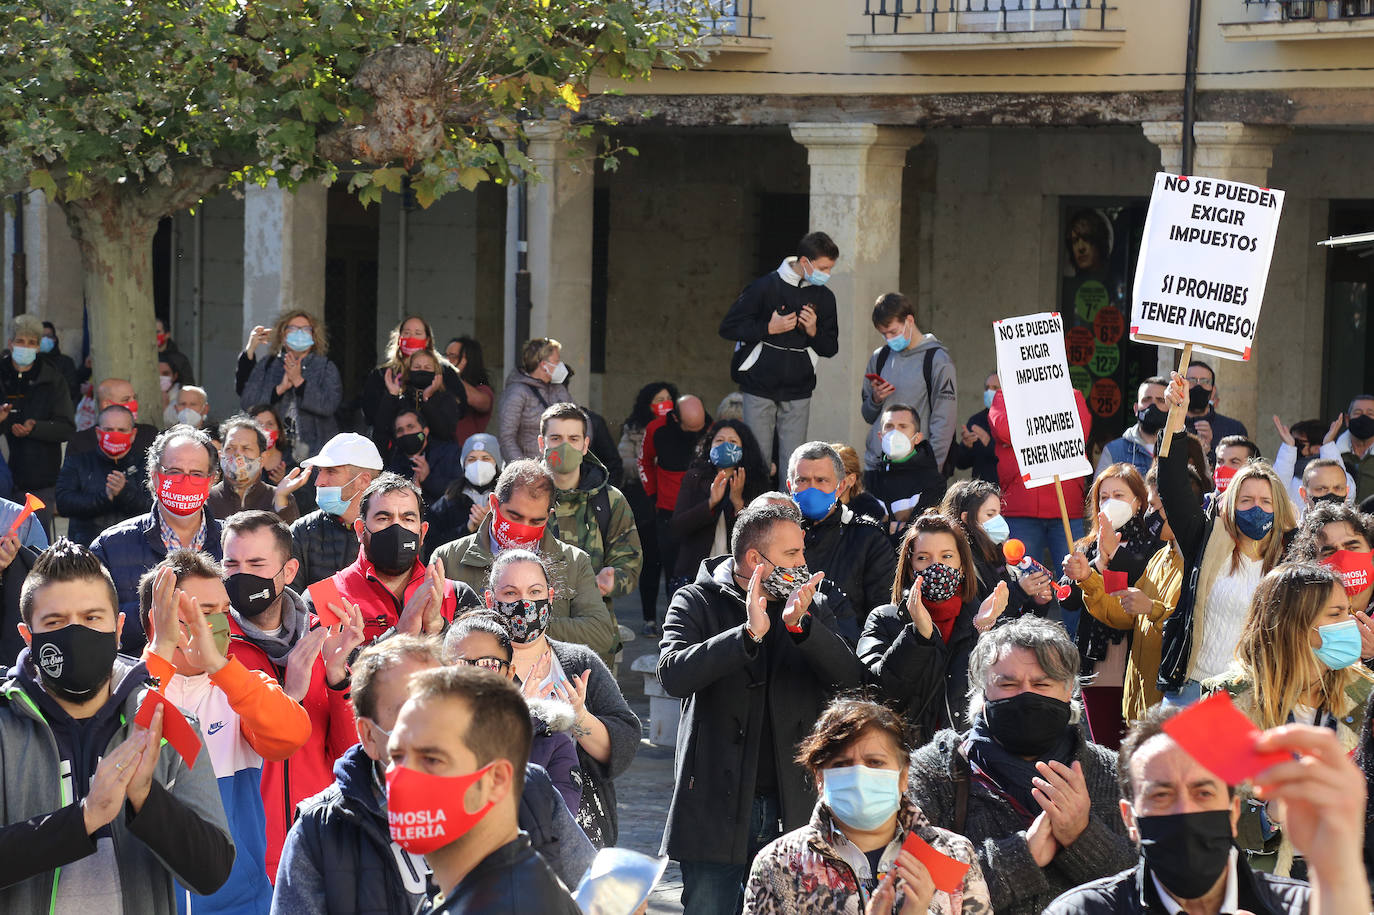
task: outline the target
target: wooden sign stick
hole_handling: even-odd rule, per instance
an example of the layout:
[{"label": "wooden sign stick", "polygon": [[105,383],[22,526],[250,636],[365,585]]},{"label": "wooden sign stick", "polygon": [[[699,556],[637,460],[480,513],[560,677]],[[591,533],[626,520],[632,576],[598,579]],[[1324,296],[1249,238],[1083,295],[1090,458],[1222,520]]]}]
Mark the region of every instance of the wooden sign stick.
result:
[{"label": "wooden sign stick", "polygon": [[[1171,406],[1168,419],[1162,433],[1165,437],[1158,451],[1159,457],[1168,457],[1172,436],[1169,431],[1174,426],[1176,413],[1186,409],[1184,404]],[[1186,376],[1186,370],[1192,359],[1193,344],[1189,343],[1184,345],[1180,359],[1179,374]]]},{"label": "wooden sign stick", "polygon": [[1067,550],[1071,553],[1073,550],[1074,540],[1070,523],[1067,512],[1066,503],[1060,477],[1056,474],[1053,478],[1066,540]]}]

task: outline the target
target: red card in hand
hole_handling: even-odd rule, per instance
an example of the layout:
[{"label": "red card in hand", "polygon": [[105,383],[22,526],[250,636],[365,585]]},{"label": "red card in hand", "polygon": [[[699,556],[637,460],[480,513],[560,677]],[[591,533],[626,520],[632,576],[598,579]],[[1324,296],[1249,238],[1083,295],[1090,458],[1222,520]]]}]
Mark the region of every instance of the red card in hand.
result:
[{"label": "red card in hand", "polygon": [[200,737],[178,708],[156,691],[148,690],[135,718],[135,724],[146,729],[151,725],[154,712],[158,705],[163,706],[162,734],[184,760],[189,767],[193,767],[201,748]]},{"label": "red card in hand", "polygon": [[1111,594],[1125,590],[1129,587],[1129,583],[1127,573],[1108,569],[1108,570],[1102,573],[1102,576],[1106,593]]},{"label": "red card in hand", "polygon": [[937,850],[914,833],[910,833],[902,845],[902,849],[910,853],[927,868],[936,889],[943,892],[950,893],[960,888],[970,864],[948,856]]},{"label": "red card in hand", "polygon": [[327,578],[308,586],[307,591],[311,599],[315,614],[323,626],[330,627],[340,624],[343,620],[335,610],[331,609],[331,604],[343,608],[341,595],[332,577]]},{"label": "red card in hand", "polygon": [[1227,693],[1219,692],[1191,706],[1163,725],[1163,730],[1199,763],[1231,785],[1238,785],[1274,765],[1290,760],[1293,756],[1284,752],[1259,753],[1254,749],[1261,732],[1233,703]]}]

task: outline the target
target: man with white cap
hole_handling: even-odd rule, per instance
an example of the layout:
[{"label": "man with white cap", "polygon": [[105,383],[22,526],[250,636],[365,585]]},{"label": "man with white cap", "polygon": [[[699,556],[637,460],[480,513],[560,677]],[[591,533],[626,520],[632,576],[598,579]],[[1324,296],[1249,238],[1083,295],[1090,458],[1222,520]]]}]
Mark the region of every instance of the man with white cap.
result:
[{"label": "man with white cap", "polygon": [[317,510],[300,518],[291,524],[294,556],[299,563],[299,570],[290,585],[298,592],[352,564],[358,556],[359,542],[352,524],[358,517],[361,495],[382,471],[383,460],[375,444],[366,436],[350,432],[337,434],[326,443],[318,454],[301,462],[304,468],[317,468],[315,480]]}]

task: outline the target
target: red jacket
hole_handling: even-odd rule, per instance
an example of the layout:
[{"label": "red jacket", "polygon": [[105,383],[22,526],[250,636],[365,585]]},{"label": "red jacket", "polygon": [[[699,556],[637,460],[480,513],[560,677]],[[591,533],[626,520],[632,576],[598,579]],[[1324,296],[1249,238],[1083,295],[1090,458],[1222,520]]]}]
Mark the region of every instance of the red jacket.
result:
[{"label": "red jacket", "polygon": [[[261,787],[266,823],[266,868],[269,879],[275,882],[278,863],[286,835],[293,821],[297,804],[334,784],[333,765],[336,759],[358,741],[348,690],[332,690],[326,685],[323,659],[317,657],[307,693],[301,704],[310,718],[310,737],[301,748],[282,761],[263,760]],[[286,668],[277,666],[262,648],[247,639],[231,614],[229,656],[251,670],[266,672],[284,685]]]},{"label": "red jacket", "polygon": [[[380,635],[397,625],[403,605],[423,583],[426,572],[426,566],[417,559],[401,602],[389,590],[376,576],[372,565],[361,550],[355,562],[331,576],[341,595],[359,606],[365,621],[365,637],[364,646],[369,645]],[[461,582],[445,580],[442,612],[444,619],[451,622],[459,608],[476,609],[480,603],[475,591],[469,586]]]},{"label": "red jacket", "polygon": [[663,467],[660,462],[655,441],[655,434],[666,425],[668,417],[663,415],[652,420],[646,428],[637,459],[639,474],[645,493],[655,499],[656,508],[670,512],[675,510],[678,496],[686,467],[681,470],[670,470]]},{"label": "red jacket", "polygon": [[[1003,395],[1000,389],[996,394],[989,412],[998,464],[998,474],[1003,504],[1003,514],[1010,517],[1024,517],[1048,519],[1059,517],[1058,499],[1053,484],[1028,489],[1024,486],[1016,457],[1011,445],[1010,430]],[[1082,518],[1087,486],[1093,480],[1092,475],[1061,481],[1067,512],[1070,519]],[[1091,416],[1082,393],[1075,389],[1074,396],[1085,436],[1091,433]]]}]

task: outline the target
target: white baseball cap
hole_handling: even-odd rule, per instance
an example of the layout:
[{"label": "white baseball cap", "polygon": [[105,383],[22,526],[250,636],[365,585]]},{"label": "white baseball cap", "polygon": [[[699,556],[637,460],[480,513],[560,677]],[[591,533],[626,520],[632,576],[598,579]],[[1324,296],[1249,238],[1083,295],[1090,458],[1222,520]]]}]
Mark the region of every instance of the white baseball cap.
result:
[{"label": "white baseball cap", "polygon": [[343,465],[350,465],[379,471],[383,469],[383,460],[376,446],[372,440],[358,433],[349,432],[335,435],[320,449],[319,453],[301,462],[302,467],[333,467]]}]

